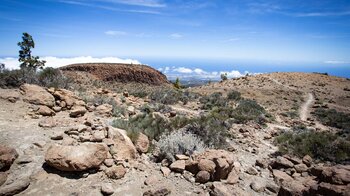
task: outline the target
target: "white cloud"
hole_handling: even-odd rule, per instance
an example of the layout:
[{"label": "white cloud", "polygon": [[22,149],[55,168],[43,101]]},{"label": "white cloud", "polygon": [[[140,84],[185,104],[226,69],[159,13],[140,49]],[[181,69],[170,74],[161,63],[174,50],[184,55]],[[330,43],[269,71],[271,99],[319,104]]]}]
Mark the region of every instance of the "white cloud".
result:
[{"label": "white cloud", "polygon": [[179,39],[183,38],[183,35],[178,33],[174,33],[170,35],[170,38],[175,39]]},{"label": "white cloud", "polygon": [[[53,67],[55,68],[71,64],[80,63],[114,63],[137,64],[141,64],[139,61],[131,59],[123,59],[115,57],[108,57],[96,58],[89,56],[84,56],[67,58],[63,58],[57,57],[48,56],[46,57],[42,57],[41,60],[45,60],[46,62],[46,66],[49,67]],[[6,67],[6,68],[13,69],[19,68],[20,63],[19,63],[17,58],[0,58],[0,63],[4,63]]]},{"label": "white cloud", "polygon": [[181,73],[188,73],[186,74],[191,73],[193,72],[191,69],[183,67],[180,67],[173,70],[173,71]]},{"label": "white cloud", "polygon": [[350,62],[342,61],[332,60],[330,60],[328,61],[323,62],[326,64],[350,64]]},{"label": "white cloud", "polygon": [[106,35],[115,36],[120,36],[127,35],[127,33],[123,31],[116,31],[110,30],[105,32]]},{"label": "white cloud", "polygon": [[197,68],[193,70],[196,74],[206,74],[208,73],[203,70],[198,68]]}]

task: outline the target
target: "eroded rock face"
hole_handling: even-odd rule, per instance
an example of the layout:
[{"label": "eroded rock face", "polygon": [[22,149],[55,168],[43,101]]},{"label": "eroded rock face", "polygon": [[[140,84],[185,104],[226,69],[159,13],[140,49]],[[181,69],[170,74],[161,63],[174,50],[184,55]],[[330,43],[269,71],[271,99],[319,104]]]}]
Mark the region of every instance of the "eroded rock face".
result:
[{"label": "eroded rock face", "polygon": [[7,146],[3,145],[0,145],[0,170],[3,170],[9,168],[17,157],[18,157],[18,154],[16,150]]},{"label": "eroded rock face", "polygon": [[39,86],[30,84],[23,84],[20,88],[20,89],[23,94],[24,95],[23,100],[29,103],[37,105],[44,105],[49,107],[53,107],[55,104],[55,99],[53,95],[52,95],[43,88]]},{"label": "eroded rock face", "polygon": [[97,168],[107,157],[108,150],[106,146],[102,144],[88,143],[84,143],[78,146],[68,146],[54,145],[49,148],[46,153],[45,158],[46,163],[51,166],[59,170],[64,171],[81,171],[86,170],[92,168]]}]

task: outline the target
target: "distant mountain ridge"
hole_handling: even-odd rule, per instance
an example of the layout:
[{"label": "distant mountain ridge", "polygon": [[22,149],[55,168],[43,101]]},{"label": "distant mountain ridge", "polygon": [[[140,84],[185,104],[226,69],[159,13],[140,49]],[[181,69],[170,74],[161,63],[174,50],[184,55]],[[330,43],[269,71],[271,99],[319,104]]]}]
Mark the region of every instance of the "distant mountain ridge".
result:
[{"label": "distant mountain ridge", "polygon": [[69,65],[59,68],[64,74],[69,76],[76,80],[80,76],[85,75],[85,77],[93,77],[90,79],[95,79],[107,82],[116,82],[127,83],[132,82],[149,84],[154,85],[158,85],[169,84],[167,77],[159,71],[149,66],[140,64],[132,64],[110,63],[82,63],[80,64],[75,64]]}]

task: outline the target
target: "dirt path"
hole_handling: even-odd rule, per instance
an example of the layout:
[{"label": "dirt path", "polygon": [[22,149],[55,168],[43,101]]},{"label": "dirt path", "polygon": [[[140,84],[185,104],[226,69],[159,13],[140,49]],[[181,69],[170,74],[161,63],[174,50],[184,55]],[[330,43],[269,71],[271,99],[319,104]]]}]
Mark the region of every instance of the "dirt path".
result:
[{"label": "dirt path", "polygon": [[309,110],[314,101],[314,95],[313,97],[312,93],[308,93],[307,99],[303,105],[301,106],[300,111],[300,118],[302,121],[306,121],[308,116],[309,116]]}]

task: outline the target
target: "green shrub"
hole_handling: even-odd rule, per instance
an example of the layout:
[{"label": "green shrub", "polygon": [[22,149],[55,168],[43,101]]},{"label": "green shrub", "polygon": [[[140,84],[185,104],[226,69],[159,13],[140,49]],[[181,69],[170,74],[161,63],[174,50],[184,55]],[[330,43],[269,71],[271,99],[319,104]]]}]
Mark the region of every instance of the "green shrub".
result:
[{"label": "green shrub", "polygon": [[256,102],[257,101],[251,100],[242,100],[238,103],[240,104],[234,109],[232,116],[234,118],[237,120],[237,123],[245,123],[251,120],[255,120],[258,121],[260,117],[261,118],[266,118],[264,117],[266,113],[265,109]]},{"label": "green shrub", "polygon": [[149,98],[154,101],[159,103],[166,104],[175,104],[179,102],[180,101],[187,105],[188,101],[195,99],[199,96],[198,95],[191,93],[187,91],[176,90],[172,89],[161,89],[155,91],[150,94]]},{"label": "green shrub", "polygon": [[334,109],[329,109],[317,108],[314,113],[317,118],[321,123],[326,125],[329,126],[334,127],[345,130],[345,131],[350,132],[350,114],[347,114],[342,112],[338,112]]},{"label": "green shrub", "polygon": [[141,132],[148,136],[150,140],[154,139],[158,140],[161,134],[166,133],[168,133],[174,129],[171,126],[169,121],[159,113],[143,113],[130,118],[126,121],[121,119],[115,119],[113,122],[113,126],[123,129],[127,131],[128,135],[136,135]]},{"label": "green shrub", "polygon": [[225,148],[227,145],[226,139],[231,137],[230,133],[229,132],[229,128],[232,127],[223,121],[223,120],[216,117],[212,115],[207,115],[209,116],[202,116],[196,119],[192,120],[192,122],[187,126],[185,128],[187,132],[197,135],[207,146],[214,148]]},{"label": "green shrub", "polygon": [[239,101],[241,98],[241,93],[237,91],[233,90],[231,90],[227,95],[227,99],[230,100]]},{"label": "green shrub", "polygon": [[38,80],[40,85],[43,86],[47,87],[64,88],[69,88],[72,81],[72,80],[64,76],[60,70],[49,67],[46,68],[38,72]]},{"label": "green shrub", "polygon": [[215,107],[226,107],[228,105],[228,101],[224,99],[222,93],[218,92],[216,92],[210,95],[201,97],[199,100],[202,105],[202,109],[210,110],[214,108]]},{"label": "green shrub", "polygon": [[326,132],[318,132],[305,129],[297,131],[295,129],[294,132],[288,131],[282,134],[275,138],[275,142],[278,146],[281,153],[287,154],[293,154],[301,157],[307,155],[309,155],[316,159],[327,161],[342,162],[350,159],[350,138],[343,138],[336,135],[332,133]]}]

